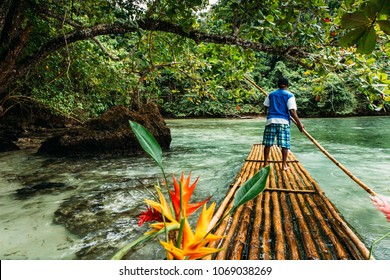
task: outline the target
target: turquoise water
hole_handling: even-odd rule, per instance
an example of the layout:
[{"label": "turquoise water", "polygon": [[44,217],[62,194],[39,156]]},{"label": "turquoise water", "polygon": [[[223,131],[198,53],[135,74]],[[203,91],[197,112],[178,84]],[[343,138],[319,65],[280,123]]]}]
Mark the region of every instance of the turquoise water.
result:
[{"label": "turquoise water", "polygon": [[[137,215],[144,209],[143,198],[151,198],[154,183],[161,180],[161,172],[148,156],[105,159],[75,159],[49,158],[36,155],[32,150],[0,154],[0,258],[5,259],[107,259],[119,248],[148,229],[137,227]],[[170,151],[164,153],[164,164],[167,174],[173,173],[177,176],[191,172],[194,179],[200,176],[194,199],[199,200],[211,196],[214,201],[220,201],[239,170],[254,143],[260,143],[265,119],[254,119],[211,119],[167,120],[173,138]],[[388,117],[362,117],[335,119],[303,119],[307,131],[346,168],[377,193],[390,197],[390,123]],[[337,167],[304,135],[293,126],[292,133],[292,151],[319,184],[344,217],[359,234],[367,246],[384,234],[390,231],[390,225],[381,213],[373,207],[368,194]],[[42,182],[60,182],[66,187],[47,192],[40,192],[24,197],[17,196],[17,190]],[[163,255],[162,250],[153,244],[149,244],[130,256],[131,259],[160,259]],[[373,255],[378,259],[390,260],[390,237],[377,245]]]}]

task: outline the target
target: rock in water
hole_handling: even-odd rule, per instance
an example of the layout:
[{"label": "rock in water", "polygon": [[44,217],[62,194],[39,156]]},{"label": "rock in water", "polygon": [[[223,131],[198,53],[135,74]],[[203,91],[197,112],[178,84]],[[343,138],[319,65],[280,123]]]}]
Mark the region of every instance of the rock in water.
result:
[{"label": "rock in water", "polygon": [[17,198],[22,199],[26,199],[31,197],[34,195],[39,194],[60,192],[66,188],[66,186],[64,183],[50,182],[43,182],[32,186],[28,186],[17,190],[16,192]]},{"label": "rock in water", "polygon": [[163,149],[168,149],[171,142],[171,133],[159,111],[155,104],[149,103],[137,112],[132,112],[123,106],[116,106],[110,109],[99,118],[88,121],[83,127],[72,129],[52,137],[43,142],[38,152],[40,154],[48,154],[57,156],[76,157],[110,156],[121,155],[133,155],[143,151],[139,144],[129,125],[129,120],[135,121],[146,127]]}]

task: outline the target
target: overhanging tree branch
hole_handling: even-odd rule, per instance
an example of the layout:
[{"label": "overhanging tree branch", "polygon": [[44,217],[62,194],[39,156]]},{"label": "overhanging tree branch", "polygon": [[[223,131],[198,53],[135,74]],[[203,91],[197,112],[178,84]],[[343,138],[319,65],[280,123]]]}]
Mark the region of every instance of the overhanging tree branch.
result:
[{"label": "overhanging tree branch", "polygon": [[[74,31],[54,38],[46,42],[38,51],[18,62],[14,70],[7,80],[0,83],[0,93],[4,92],[13,82],[22,77],[41,62],[45,58],[51,53],[62,48],[67,44],[71,44],[78,41],[89,39],[102,35],[135,33],[140,30],[165,32],[175,34],[193,40],[197,43],[201,42],[218,44],[233,45],[247,49],[251,49],[255,51],[264,52],[286,57],[302,64],[299,59],[308,55],[303,47],[285,47],[269,46],[261,43],[243,39],[232,36],[226,36],[215,34],[210,34],[194,30],[187,31],[179,25],[164,21],[148,19],[147,21],[142,20],[134,21],[128,24],[122,24],[118,23],[110,24],[102,24],[90,27],[76,27]],[[294,49],[293,56],[291,50]]]}]

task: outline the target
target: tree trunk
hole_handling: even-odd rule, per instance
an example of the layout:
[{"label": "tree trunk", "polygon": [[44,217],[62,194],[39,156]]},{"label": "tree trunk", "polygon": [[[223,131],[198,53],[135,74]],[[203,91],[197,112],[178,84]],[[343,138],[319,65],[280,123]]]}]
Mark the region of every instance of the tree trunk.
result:
[{"label": "tree trunk", "polygon": [[17,77],[18,68],[17,65],[17,60],[21,53],[28,39],[29,28],[23,28],[22,24],[24,19],[24,11],[25,5],[24,1],[12,0],[4,0],[0,7],[0,43],[1,41],[0,50],[0,103],[7,95],[6,90],[10,85],[9,81],[14,81],[13,77]]}]

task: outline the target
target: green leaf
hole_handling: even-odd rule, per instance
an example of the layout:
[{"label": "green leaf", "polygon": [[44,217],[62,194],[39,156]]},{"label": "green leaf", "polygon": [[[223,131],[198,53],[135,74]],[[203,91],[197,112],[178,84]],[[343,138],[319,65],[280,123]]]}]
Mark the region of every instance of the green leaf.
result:
[{"label": "green leaf", "polygon": [[235,195],[233,207],[234,210],[238,208],[240,206],[254,198],[264,190],[266,185],[267,179],[270,172],[270,167],[269,165],[263,168],[252,177],[248,180],[240,187]]},{"label": "green leaf", "polygon": [[376,17],[378,12],[378,8],[374,3],[370,2],[369,4],[368,2],[364,8],[364,12],[365,16],[372,20],[374,20]]},{"label": "green leaf", "polygon": [[364,54],[366,54],[370,53],[375,49],[376,43],[376,34],[374,28],[375,27],[370,27],[364,34],[361,39],[357,42],[357,52]]},{"label": "green leaf", "polygon": [[363,36],[365,33],[367,29],[366,27],[360,27],[348,32],[340,38],[339,43],[339,45],[343,47],[347,47],[355,45]]},{"label": "green leaf", "polygon": [[389,35],[390,35],[390,20],[380,20],[376,22],[379,24],[379,25],[382,31]]},{"label": "green leaf", "polygon": [[344,1],[347,8],[349,9],[351,6],[351,4],[352,0],[346,0]]},{"label": "green leaf", "polygon": [[274,16],[270,15],[266,15],[268,16],[265,18],[268,22],[273,23],[274,21]]},{"label": "green leaf", "polygon": [[149,233],[146,233],[130,243],[125,246],[116,253],[115,254],[111,259],[114,260],[120,260],[133,249],[141,244],[154,238],[160,234],[164,233],[167,231],[177,230],[178,229],[178,225],[176,224],[172,224],[174,225],[169,225],[161,229],[161,230]]},{"label": "green leaf", "polygon": [[371,0],[370,3],[374,4],[377,8],[380,13],[383,14],[389,14],[390,12],[390,0]]},{"label": "green leaf", "polygon": [[348,29],[352,29],[358,27],[364,26],[370,24],[370,20],[366,17],[364,13],[359,11],[357,11],[353,13],[348,13],[343,15],[342,17],[341,24],[342,28]]},{"label": "green leaf", "polygon": [[115,254],[111,259],[114,260],[120,260],[129,252],[134,248],[139,245],[155,237],[162,232],[153,232],[155,233],[140,236],[140,237],[132,242],[125,246],[116,253]]},{"label": "green leaf", "polygon": [[142,148],[143,148],[145,152],[149,154],[156,162],[160,167],[162,170],[162,151],[160,145],[150,132],[143,126],[142,125],[132,121],[129,121],[131,127]]}]

